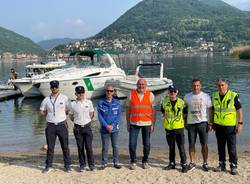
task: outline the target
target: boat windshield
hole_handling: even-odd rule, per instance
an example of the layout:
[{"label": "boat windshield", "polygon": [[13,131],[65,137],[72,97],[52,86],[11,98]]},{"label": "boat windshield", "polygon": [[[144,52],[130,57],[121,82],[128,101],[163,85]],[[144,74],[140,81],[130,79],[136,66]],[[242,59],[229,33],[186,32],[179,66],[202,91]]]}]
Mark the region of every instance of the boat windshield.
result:
[{"label": "boat windshield", "polygon": [[32,76],[43,74],[50,71],[54,70],[56,68],[26,68],[25,73],[26,73],[26,77],[34,77]]},{"label": "boat windshield", "polygon": [[92,59],[91,61],[89,57],[81,57],[83,56],[79,57],[79,55],[77,59],[74,63],[77,67],[84,68],[92,67],[99,68],[107,68],[111,66],[111,62],[109,57],[107,55],[103,55],[98,57],[93,57],[93,61]]},{"label": "boat windshield", "polygon": [[161,74],[161,70],[159,69],[161,69],[160,65],[143,65],[139,66],[139,69],[137,74],[139,77],[148,78],[160,78]]}]

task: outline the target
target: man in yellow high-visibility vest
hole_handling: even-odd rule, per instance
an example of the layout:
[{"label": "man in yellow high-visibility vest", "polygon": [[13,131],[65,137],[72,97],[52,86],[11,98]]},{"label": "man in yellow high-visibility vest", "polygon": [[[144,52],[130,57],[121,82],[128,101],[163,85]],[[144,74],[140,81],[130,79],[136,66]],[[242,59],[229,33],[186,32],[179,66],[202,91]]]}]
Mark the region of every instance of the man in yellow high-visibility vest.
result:
[{"label": "man in yellow high-visibility vest", "polygon": [[219,157],[219,166],[214,170],[217,172],[226,171],[226,156],[225,147],[227,143],[229,157],[230,167],[230,171],[232,175],[237,175],[237,164],[238,158],[237,160],[236,139],[236,134],[242,132],[243,118],[242,107],[239,99],[239,95],[235,92],[231,91],[228,87],[228,81],[224,79],[218,79],[217,85],[218,91],[213,93],[213,127],[215,131],[217,142]]},{"label": "man in yellow high-visibility vest", "polygon": [[170,86],[168,90],[169,92],[167,97],[162,99],[161,104],[161,111],[163,115],[164,119],[164,122],[163,122],[166,135],[167,142],[169,146],[169,164],[163,169],[168,170],[175,169],[176,164],[175,159],[176,154],[175,151],[175,144],[177,144],[179,151],[180,158],[181,162],[182,172],[185,173],[188,171],[188,166],[186,162],[185,144],[184,125],[183,112],[184,106],[184,102],[181,98],[177,97],[178,91],[176,87],[172,86]]}]

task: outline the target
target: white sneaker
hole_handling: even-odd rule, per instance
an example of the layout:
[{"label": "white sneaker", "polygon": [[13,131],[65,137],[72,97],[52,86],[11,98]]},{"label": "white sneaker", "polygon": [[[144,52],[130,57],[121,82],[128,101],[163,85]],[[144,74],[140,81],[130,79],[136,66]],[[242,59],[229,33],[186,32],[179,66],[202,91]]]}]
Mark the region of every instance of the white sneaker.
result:
[{"label": "white sneaker", "polygon": [[136,163],[131,163],[129,168],[131,169],[129,170],[135,170],[136,168]]},{"label": "white sneaker", "polygon": [[146,161],[145,163],[142,163],[142,168],[145,169],[149,169],[149,165]]},{"label": "white sneaker", "polygon": [[45,167],[42,171],[42,173],[46,174],[53,170],[52,167]]}]

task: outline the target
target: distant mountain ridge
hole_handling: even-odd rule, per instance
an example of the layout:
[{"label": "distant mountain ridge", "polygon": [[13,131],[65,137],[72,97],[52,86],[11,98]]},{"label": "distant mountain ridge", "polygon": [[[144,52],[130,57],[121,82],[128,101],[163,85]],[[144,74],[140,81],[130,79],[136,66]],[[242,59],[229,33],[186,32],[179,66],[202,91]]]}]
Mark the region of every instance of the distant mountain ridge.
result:
[{"label": "distant mountain ridge", "polygon": [[220,0],[143,0],[125,13],[109,26],[92,38],[116,39],[117,38],[133,38],[138,42],[156,41],[172,43],[176,47],[185,47],[194,45],[200,39],[213,42],[230,47],[234,44],[239,43],[250,43],[250,12],[240,10],[227,4]]},{"label": "distant mountain ridge", "polygon": [[44,40],[37,43],[39,45],[44,49],[48,51],[52,49],[57,46],[64,44],[73,43],[78,41],[79,40],[81,39],[64,38],[56,38],[58,39],[54,39]]},{"label": "distant mountain ridge", "polygon": [[0,27],[0,54],[4,52],[19,53],[29,53],[41,55],[45,54],[45,50],[42,49],[39,45],[35,44],[32,40],[14,32],[9,30],[2,27]]}]

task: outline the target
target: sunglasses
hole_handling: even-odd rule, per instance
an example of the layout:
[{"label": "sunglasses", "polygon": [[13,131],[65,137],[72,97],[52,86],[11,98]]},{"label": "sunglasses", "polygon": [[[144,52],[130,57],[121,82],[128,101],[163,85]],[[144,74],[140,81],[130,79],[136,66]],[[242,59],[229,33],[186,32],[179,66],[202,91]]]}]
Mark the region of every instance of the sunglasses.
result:
[{"label": "sunglasses", "polygon": [[178,91],[174,90],[172,90],[168,92],[172,93],[176,93]]},{"label": "sunglasses", "polygon": [[115,91],[113,90],[106,90],[106,92],[110,92],[111,93]]},{"label": "sunglasses", "polygon": [[57,90],[58,86],[52,86],[50,88],[52,89],[56,88]]}]

